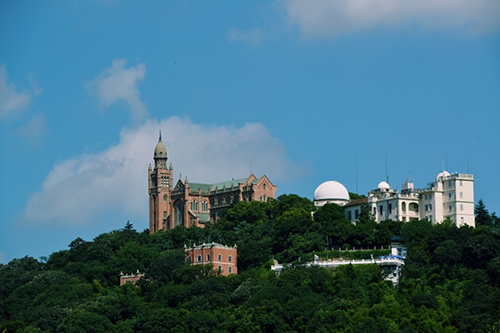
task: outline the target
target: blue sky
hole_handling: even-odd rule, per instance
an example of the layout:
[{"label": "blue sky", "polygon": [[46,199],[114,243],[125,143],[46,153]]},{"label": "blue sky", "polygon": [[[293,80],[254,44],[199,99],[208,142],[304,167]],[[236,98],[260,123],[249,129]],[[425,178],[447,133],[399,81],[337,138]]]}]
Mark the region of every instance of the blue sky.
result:
[{"label": "blue sky", "polygon": [[138,231],[148,227],[147,171],[160,128],[176,175],[198,182],[214,182],[266,173],[278,187],[278,194],[294,193],[311,198],[316,187],[325,180],[338,180],[352,192],[367,193],[388,175],[391,186],[398,189],[408,177],[419,187],[425,187],[444,168],[450,172],[474,173],[476,202],[482,198],[490,211],[500,212],[500,138],[500,2],[496,0],[385,0],[178,1],[148,1],[107,0],[69,1],[2,1],[0,5],[0,262],[27,255],[38,258],[63,249],[77,236],[90,240],[99,234],[122,227],[129,219]]}]

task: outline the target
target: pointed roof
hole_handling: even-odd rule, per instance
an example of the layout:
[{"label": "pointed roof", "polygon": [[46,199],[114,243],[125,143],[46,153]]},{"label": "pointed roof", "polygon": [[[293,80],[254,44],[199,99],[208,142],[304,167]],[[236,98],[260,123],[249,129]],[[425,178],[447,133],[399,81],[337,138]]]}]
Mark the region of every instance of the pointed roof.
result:
[{"label": "pointed roof", "polygon": [[162,141],[161,136],[161,129],[159,132],[159,140],[156,146],[154,153],[154,158],[167,158],[167,153],[166,148]]}]

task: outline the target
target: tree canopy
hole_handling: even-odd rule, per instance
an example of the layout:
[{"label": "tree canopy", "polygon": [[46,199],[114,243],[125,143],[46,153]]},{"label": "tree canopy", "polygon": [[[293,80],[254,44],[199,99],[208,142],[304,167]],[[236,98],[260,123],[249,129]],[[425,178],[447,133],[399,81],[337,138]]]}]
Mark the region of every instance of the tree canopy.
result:
[{"label": "tree canopy", "polygon": [[[479,228],[461,227],[448,223],[434,225],[426,220],[403,223],[391,221],[376,223],[367,215],[355,225],[344,219],[341,208],[335,205],[325,205],[315,211],[310,200],[294,195],[286,195],[270,202],[238,202],[218,221],[202,229],[179,227],[152,235],[136,231],[129,221],[124,228],[100,235],[90,242],[79,238],[70,243],[68,249],[53,253],[45,262],[25,256],[0,266],[0,332],[308,332],[494,332],[500,329],[500,226],[495,215],[488,212],[481,200],[475,212],[481,222]],[[348,265],[332,270],[302,265],[315,253],[329,248],[387,246],[394,235],[401,236],[408,253],[399,287],[384,279],[384,271],[376,265]],[[238,275],[222,276],[208,266],[190,266],[185,259],[183,246],[211,241],[238,246]],[[128,283],[119,287],[119,272],[130,273],[137,271],[146,272],[146,278],[135,285]],[[294,264],[278,275],[269,269],[271,259]]]}]

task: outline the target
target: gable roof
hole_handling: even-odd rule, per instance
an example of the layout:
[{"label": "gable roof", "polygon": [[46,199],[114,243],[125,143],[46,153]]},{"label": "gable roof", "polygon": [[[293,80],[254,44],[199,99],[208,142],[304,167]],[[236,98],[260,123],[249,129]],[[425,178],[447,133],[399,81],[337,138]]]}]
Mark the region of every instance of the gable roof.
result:
[{"label": "gable roof", "polygon": [[215,183],[211,184],[197,183],[189,183],[189,186],[192,192],[196,192],[196,191],[200,190],[203,192],[214,192],[216,188],[220,190],[220,189],[227,188],[231,188],[232,185],[234,188],[238,188],[240,184],[244,184],[246,183],[248,178],[241,178],[239,179],[235,179],[228,181]]}]

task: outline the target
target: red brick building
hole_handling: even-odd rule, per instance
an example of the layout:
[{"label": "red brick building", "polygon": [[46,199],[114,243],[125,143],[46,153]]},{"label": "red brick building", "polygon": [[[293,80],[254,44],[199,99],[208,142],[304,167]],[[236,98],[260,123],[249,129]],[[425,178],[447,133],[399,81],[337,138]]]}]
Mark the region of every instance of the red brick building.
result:
[{"label": "red brick building", "polygon": [[160,133],[159,140],[154,152],[154,169],[150,164],[148,172],[148,183],[150,207],[149,229],[151,233],[161,230],[166,230],[181,225],[188,227],[193,226],[204,227],[205,223],[217,220],[222,213],[235,201],[250,201],[255,200],[266,201],[270,198],[276,199],[276,185],[273,185],[266,175],[256,178],[253,174],[246,178],[237,179],[213,184],[197,183],[190,183],[186,177],[184,181],[180,178],[174,186],[173,181],[173,168],[172,163],[167,168],[167,152]]},{"label": "red brick building", "polygon": [[123,274],[123,272],[120,273],[120,286],[124,285],[125,283],[130,282],[134,284],[136,284],[140,279],[144,278],[145,274],[144,273],[140,273],[138,269],[136,273],[128,274]]},{"label": "red brick building", "polygon": [[193,265],[202,265],[211,264],[214,270],[220,271],[222,275],[227,276],[231,274],[237,274],[237,246],[231,247],[212,242],[207,244],[205,242],[201,245],[195,245],[189,248],[185,247],[185,249],[187,256],[187,260]]}]

